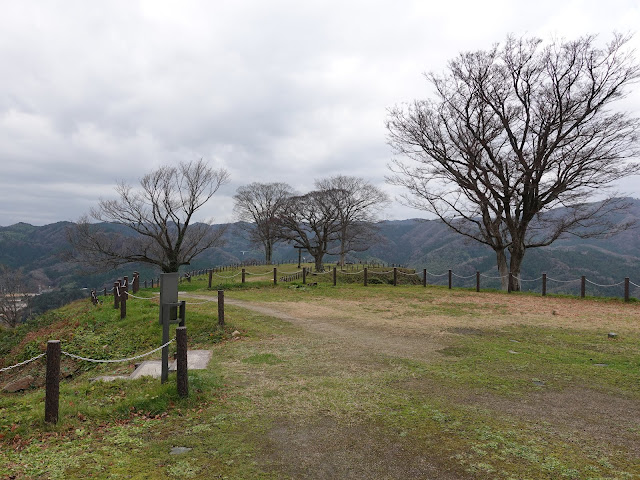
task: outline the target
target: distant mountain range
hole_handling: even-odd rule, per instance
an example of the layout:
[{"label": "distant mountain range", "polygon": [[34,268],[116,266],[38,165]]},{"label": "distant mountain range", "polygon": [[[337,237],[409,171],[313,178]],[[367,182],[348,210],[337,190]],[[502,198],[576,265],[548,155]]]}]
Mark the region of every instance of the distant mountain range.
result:
[{"label": "distant mountain range", "polygon": [[[495,255],[492,250],[457,234],[437,220],[410,219],[397,221],[384,221],[379,223],[379,241],[366,252],[354,253],[348,259],[353,262],[372,261],[387,264],[399,264],[420,270],[427,268],[429,283],[446,284],[446,277],[438,276],[452,269],[455,274],[454,284],[458,286],[475,286],[475,278],[461,279],[473,275],[477,270],[485,275],[482,279],[483,287],[498,288],[498,280],[487,278],[497,276]],[[621,282],[627,275],[635,284],[640,284],[640,228],[634,228],[608,238],[583,240],[576,237],[562,238],[550,246],[527,251],[521,276],[525,280],[536,279],[546,272],[552,280],[567,281],[575,280],[584,274],[591,282],[601,285],[609,285]],[[146,266],[129,266],[119,271],[88,273],[81,267],[64,261],[64,253],[68,248],[66,230],[73,224],[66,222],[60,222],[49,225],[37,226],[21,223],[6,227],[0,227],[0,263],[15,269],[22,268],[28,275],[32,284],[44,288],[74,288],[108,286],[118,277],[138,269],[143,280],[160,273]],[[253,260],[262,260],[263,256],[259,248],[249,243],[240,223],[227,225],[224,247],[211,249],[200,256],[186,270],[201,269]],[[297,252],[291,245],[277,244],[274,254],[274,262],[297,261]],[[549,291],[579,294],[579,282],[564,283],[549,281]],[[640,221],[640,200],[631,198],[629,210],[617,220],[621,222],[631,219]],[[622,287],[598,287],[590,283],[587,288],[588,294],[620,296]],[[540,282],[525,282],[522,287],[539,290]],[[632,295],[640,298],[640,289],[634,287]],[[326,256],[326,263],[336,262],[336,257]]]}]

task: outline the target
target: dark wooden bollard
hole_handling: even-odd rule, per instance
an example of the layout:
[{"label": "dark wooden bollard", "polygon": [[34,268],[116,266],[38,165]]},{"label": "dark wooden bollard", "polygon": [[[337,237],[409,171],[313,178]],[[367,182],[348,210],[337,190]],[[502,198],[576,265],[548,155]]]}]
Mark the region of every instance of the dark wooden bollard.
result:
[{"label": "dark wooden bollard", "polygon": [[368,269],[366,266],[363,271],[364,282],[364,286],[367,286],[368,284]]},{"label": "dark wooden bollard", "polygon": [[542,278],[542,296],[546,296],[547,290],[547,274],[545,273],[543,273]]},{"label": "dark wooden bollard", "polygon": [[307,284],[306,283],[307,270],[306,267],[303,267],[302,270],[302,274],[303,284]]},{"label": "dark wooden bollard", "polygon": [[213,271],[210,269],[208,273],[208,288],[211,289],[212,285],[212,279]]},{"label": "dark wooden bollard", "polygon": [[224,310],[224,290],[218,290],[218,325],[222,327],[223,326],[225,325]]},{"label": "dark wooden bollard", "polygon": [[273,284],[276,285],[277,285],[277,267],[274,267],[273,270]]},{"label": "dark wooden bollard", "polygon": [[334,266],[333,269],[333,286],[336,286],[337,284],[337,267]]},{"label": "dark wooden bollard", "polygon": [[476,292],[479,292],[480,290],[480,272],[478,271],[476,271]]},{"label": "dark wooden bollard", "polygon": [[393,286],[397,286],[397,267],[393,267]]},{"label": "dark wooden bollard", "polygon": [[452,289],[452,270],[448,270],[448,288],[451,289]]},{"label": "dark wooden bollard", "polygon": [[427,272],[426,268],[424,269],[423,270],[423,287],[426,287],[427,285]]},{"label": "dark wooden bollard", "polygon": [[244,284],[246,279],[246,272],[245,268],[242,268],[241,275],[241,283]]},{"label": "dark wooden bollard", "polygon": [[583,274],[583,276],[581,276],[581,287],[580,294],[581,298],[584,298],[586,293],[586,278]]},{"label": "dark wooden bollard", "polygon": [[188,397],[188,376],[187,353],[187,335],[185,326],[180,326],[176,328],[177,359],[177,390],[180,397]]},{"label": "dark wooden bollard", "polygon": [[119,282],[114,282],[113,292],[114,296],[114,309],[118,309],[120,305],[120,282],[118,281]]},{"label": "dark wooden bollard", "polygon": [[624,282],[624,300],[625,302],[629,302],[630,298],[630,281],[629,277],[625,277]]},{"label": "dark wooden bollard", "polygon": [[59,387],[60,371],[61,349],[61,345],[59,340],[50,340],[47,344],[46,386],[45,407],[45,422],[50,423],[57,423],[58,419],[59,405]]}]

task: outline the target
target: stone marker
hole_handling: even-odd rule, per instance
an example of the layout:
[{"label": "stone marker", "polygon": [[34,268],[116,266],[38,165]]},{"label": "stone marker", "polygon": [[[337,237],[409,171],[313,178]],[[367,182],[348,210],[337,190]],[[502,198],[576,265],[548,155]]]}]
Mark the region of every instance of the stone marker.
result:
[{"label": "stone marker", "polygon": [[19,391],[29,389],[32,385],[35,378],[30,375],[24,377],[14,381],[6,385],[2,390],[9,393],[14,393]]}]

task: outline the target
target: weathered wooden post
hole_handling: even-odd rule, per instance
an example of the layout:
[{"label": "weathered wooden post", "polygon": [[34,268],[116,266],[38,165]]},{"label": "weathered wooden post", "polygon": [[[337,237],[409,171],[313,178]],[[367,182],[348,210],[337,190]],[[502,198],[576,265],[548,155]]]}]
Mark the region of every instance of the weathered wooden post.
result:
[{"label": "weathered wooden post", "polygon": [[393,286],[397,286],[397,267],[393,267]]},{"label": "weathered wooden post", "polygon": [[104,296],[106,299],[107,295],[107,290],[105,286],[104,291]]},{"label": "weathered wooden post", "polygon": [[246,271],[244,267],[243,267],[241,271],[241,283],[244,284],[246,280]]},{"label": "weathered wooden post", "polygon": [[180,397],[188,397],[188,376],[187,353],[187,335],[185,326],[179,326],[176,330],[176,335],[177,353],[176,358],[177,364],[176,368],[177,374],[177,390]]},{"label": "weathered wooden post", "polygon": [[480,292],[480,272],[478,271],[476,271],[476,292]]},{"label": "weathered wooden post", "polygon": [[448,271],[448,288],[451,289],[452,289],[452,271],[450,268]]},{"label": "weathered wooden post", "polygon": [[302,274],[303,284],[306,284],[307,269],[308,268],[304,267],[302,269]]},{"label": "weathered wooden post", "polygon": [[208,275],[208,288],[211,289],[212,287],[212,279],[213,271],[210,269],[209,268]]},{"label": "weathered wooden post", "polygon": [[333,268],[333,286],[336,286],[337,284],[337,268],[335,265]]},{"label": "weathered wooden post", "polygon": [[624,282],[624,299],[625,303],[630,301],[630,279],[629,277],[625,277]]},{"label": "weathered wooden post", "polygon": [[47,345],[46,385],[45,408],[45,422],[50,423],[57,423],[58,419],[59,405],[59,387],[60,371],[61,349],[61,345],[59,340],[49,340]]},{"label": "weathered wooden post", "polygon": [[136,294],[139,290],[139,272],[134,272],[132,286],[132,293]]},{"label": "weathered wooden post", "polygon": [[274,267],[273,270],[273,284],[276,285],[277,285],[277,267]]},{"label": "weathered wooden post", "polygon": [[114,282],[113,292],[114,294],[114,309],[118,309],[120,305],[119,303],[120,301],[120,283],[121,282],[118,281]]},{"label": "weathered wooden post", "polygon": [[218,290],[218,324],[221,328],[225,325],[225,317],[224,319],[225,314],[224,309],[224,290]]},{"label": "weathered wooden post", "polygon": [[125,278],[124,282],[125,282],[120,288],[120,318],[122,319],[126,318],[126,305],[128,297],[128,290],[126,282],[128,277],[123,277]]},{"label": "weathered wooden post", "polygon": [[544,273],[542,275],[542,296],[546,296],[547,290],[547,275],[548,274]]},{"label": "weathered wooden post", "polygon": [[586,289],[586,276],[582,275],[584,276],[581,276],[581,287],[580,294],[581,298],[583,298],[585,297]]},{"label": "weathered wooden post", "polygon": [[368,286],[368,268],[366,267],[364,267],[363,272],[364,281],[364,285],[365,287]]},{"label": "weathered wooden post", "polygon": [[423,287],[426,287],[427,285],[427,271],[425,267],[423,270]]}]

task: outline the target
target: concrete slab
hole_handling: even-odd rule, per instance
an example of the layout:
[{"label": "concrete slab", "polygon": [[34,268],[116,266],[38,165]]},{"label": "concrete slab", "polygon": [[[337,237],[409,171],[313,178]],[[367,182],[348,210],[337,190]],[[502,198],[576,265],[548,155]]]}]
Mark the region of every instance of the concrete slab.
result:
[{"label": "concrete slab", "polygon": [[[187,350],[187,364],[188,370],[206,369],[207,366],[212,356],[212,351],[206,350]],[[155,378],[161,378],[161,361],[157,360],[143,361],[130,376],[132,380],[144,376],[151,376]],[[169,371],[175,371],[177,367],[177,361],[169,361]]]}]

